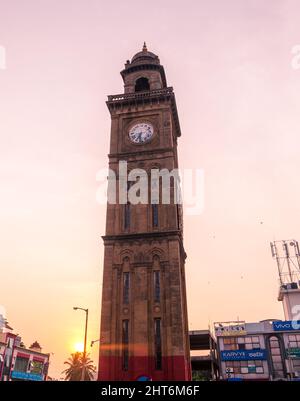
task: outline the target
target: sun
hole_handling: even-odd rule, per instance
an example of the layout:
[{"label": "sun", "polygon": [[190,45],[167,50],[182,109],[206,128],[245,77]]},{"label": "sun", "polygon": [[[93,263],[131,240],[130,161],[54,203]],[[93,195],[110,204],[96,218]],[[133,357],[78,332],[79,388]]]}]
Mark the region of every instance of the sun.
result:
[{"label": "sun", "polygon": [[82,342],[78,342],[74,344],[74,348],[76,352],[81,352],[81,354],[84,350],[84,346]]}]

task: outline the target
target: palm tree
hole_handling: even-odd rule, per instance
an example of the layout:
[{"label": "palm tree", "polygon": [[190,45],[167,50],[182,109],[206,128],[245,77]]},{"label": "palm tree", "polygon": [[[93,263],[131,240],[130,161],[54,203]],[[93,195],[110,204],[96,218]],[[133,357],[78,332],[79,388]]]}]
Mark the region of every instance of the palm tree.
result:
[{"label": "palm tree", "polygon": [[77,352],[72,354],[64,364],[68,365],[68,368],[63,371],[65,375],[65,381],[81,381],[82,370],[84,367],[84,381],[91,381],[93,378],[97,368],[93,365],[93,361],[89,358],[89,354],[84,357],[83,353]]}]

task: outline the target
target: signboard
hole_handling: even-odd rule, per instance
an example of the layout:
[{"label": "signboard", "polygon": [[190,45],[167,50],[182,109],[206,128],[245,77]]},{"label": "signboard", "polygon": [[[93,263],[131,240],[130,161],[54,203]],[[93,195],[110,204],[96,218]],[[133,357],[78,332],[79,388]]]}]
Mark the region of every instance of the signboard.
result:
[{"label": "signboard", "polygon": [[152,378],[150,376],[144,375],[139,376],[136,380],[139,381],[152,381]]},{"label": "signboard", "polygon": [[221,360],[224,361],[236,361],[257,360],[266,360],[267,358],[267,353],[265,349],[260,349],[262,350],[245,350],[225,351],[221,351]]},{"label": "signboard", "polygon": [[275,321],[272,323],[274,332],[275,331],[287,331],[300,330],[300,320],[294,320],[292,321]]},{"label": "signboard", "polygon": [[14,371],[11,373],[11,377],[15,379],[27,380],[32,381],[43,381],[43,377],[44,376],[40,375],[29,373]]},{"label": "signboard", "polygon": [[215,335],[218,336],[235,336],[246,335],[245,325],[244,323],[242,324],[238,324],[230,325],[226,326],[220,325],[217,327],[215,327]]},{"label": "signboard", "polygon": [[291,348],[287,349],[287,356],[290,358],[300,358],[300,348]]}]

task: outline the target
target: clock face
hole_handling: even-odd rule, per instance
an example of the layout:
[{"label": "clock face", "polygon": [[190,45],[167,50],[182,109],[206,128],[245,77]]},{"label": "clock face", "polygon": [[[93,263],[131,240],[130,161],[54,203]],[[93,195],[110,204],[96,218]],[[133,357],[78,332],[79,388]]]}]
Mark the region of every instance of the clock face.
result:
[{"label": "clock face", "polygon": [[130,139],[133,143],[138,144],[142,144],[149,141],[152,137],[154,132],[153,127],[150,123],[148,123],[142,122],[144,123],[140,123],[136,124],[130,129],[129,134]]}]

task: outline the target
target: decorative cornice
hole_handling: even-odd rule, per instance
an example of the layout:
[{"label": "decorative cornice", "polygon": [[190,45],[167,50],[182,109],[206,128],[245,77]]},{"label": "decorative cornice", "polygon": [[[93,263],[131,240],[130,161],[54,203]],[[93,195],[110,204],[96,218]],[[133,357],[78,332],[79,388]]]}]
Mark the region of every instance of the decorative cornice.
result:
[{"label": "decorative cornice", "polygon": [[135,101],[143,99],[154,99],[162,97],[165,98],[172,96],[174,96],[173,87],[166,87],[168,88],[157,89],[149,91],[133,92],[114,95],[108,95],[108,101],[106,102],[109,106],[111,103],[122,102]]},{"label": "decorative cornice", "polygon": [[114,95],[109,95],[106,103],[111,113],[116,109],[125,105],[138,105],[148,103],[155,101],[171,101],[171,106],[172,112],[175,124],[176,134],[177,136],[181,136],[181,132],[176,103],[175,95],[171,86],[166,88],[159,89],[148,91],[140,92],[126,93]]},{"label": "decorative cornice", "polygon": [[137,71],[146,70],[155,70],[159,71],[162,79],[163,86],[167,88],[167,84],[165,72],[163,66],[159,64],[145,63],[141,64],[134,64],[130,65],[123,70],[120,73],[124,81],[124,77],[129,74]]},{"label": "decorative cornice", "polygon": [[18,351],[25,353],[38,355],[43,356],[47,358],[49,358],[49,354],[47,353],[45,353],[37,351],[31,349],[18,346],[13,347]]},{"label": "decorative cornice", "polygon": [[151,239],[155,239],[165,237],[177,237],[181,240],[182,234],[180,230],[174,230],[170,231],[149,232],[137,233],[128,233],[113,235],[105,235],[101,237],[105,241],[134,241],[147,239],[147,240]]},{"label": "decorative cornice", "polygon": [[[171,147],[166,147],[168,148],[163,148],[139,150],[138,154],[134,153],[131,151],[126,152],[112,153],[108,154],[109,159],[113,158],[128,157],[128,158],[131,157],[137,158],[138,156],[142,154],[145,155],[155,155],[158,153],[166,153],[170,152],[173,154],[175,150],[175,149]],[[147,161],[150,159],[142,159]]]}]

